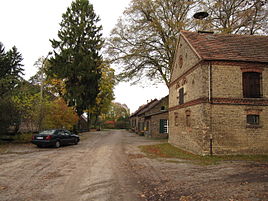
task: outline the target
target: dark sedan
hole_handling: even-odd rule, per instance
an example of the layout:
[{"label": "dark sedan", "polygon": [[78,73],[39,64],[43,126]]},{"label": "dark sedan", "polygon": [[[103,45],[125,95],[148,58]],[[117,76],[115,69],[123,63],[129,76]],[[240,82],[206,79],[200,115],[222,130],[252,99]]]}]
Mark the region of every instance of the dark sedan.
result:
[{"label": "dark sedan", "polygon": [[71,133],[70,131],[63,129],[56,129],[52,130],[46,130],[39,133],[40,134],[33,135],[32,140],[31,142],[39,147],[44,147],[53,146],[57,148],[61,146],[61,145],[78,144],[78,143],[80,140],[79,136]]}]

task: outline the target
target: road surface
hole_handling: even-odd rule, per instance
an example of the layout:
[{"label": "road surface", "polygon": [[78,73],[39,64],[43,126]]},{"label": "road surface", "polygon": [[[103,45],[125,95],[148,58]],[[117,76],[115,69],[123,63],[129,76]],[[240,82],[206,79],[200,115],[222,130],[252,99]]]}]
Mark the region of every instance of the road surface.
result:
[{"label": "road surface", "polygon": [[160,141],[154,141],[123,130],[114,130],[89,133],[84,133],[81,142],[77,145],[54,148],[38,148],[31,144],[10,146],[9,150],[5,153],[0,154],[0,201],[127,201],[146,200],[155,201],[161,200],[169,201],[173,200],[184,201],[208,200],[213,201],[257,201],[268,200],[268,164],[238,161],[226,162],[218,165],[202,166],[181,160],[170,162],[166,159],[154,159],[146,157],[137,146],[149,144],[160,143]]}]

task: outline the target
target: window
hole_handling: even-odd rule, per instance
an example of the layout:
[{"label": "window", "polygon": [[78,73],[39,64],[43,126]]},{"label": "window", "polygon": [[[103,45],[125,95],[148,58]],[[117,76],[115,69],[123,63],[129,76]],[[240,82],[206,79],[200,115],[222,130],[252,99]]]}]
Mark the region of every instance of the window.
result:
[{"label": "window", "polygon": [[174,118],[175,126],[178,126],[179,124],[178,113],[176,113],[178,112],[174,113]]},{"label": "window", "polygon": [[183,58],[181,54],[179,57],[179,67],[182,68],[183,64]]},{"label": "window", "polygon": [[165,110],[165,106],[161,106],[161,111]]},{"label": "window", "polygon": [[179,98],[178,96],[179,100],[179,103],[180,105],[184,103],[184,88],[180,88],[182,89],[179,89]]},{"label": "window", "polygon": [[261,96],[261,73],[255,72],[243,72],[243,97],[246,98],[260,98]]},{"label": "window", "polygon": [[190,110],[186,110],[185,114],[186,112],[186,127],[190,127],[191,125],[190,117],[191,111]]},{"label": "window", "polygon": [[160,133],[164,133],[162,134],[168,133],[168,120],[166,119],[160,119]]},{"label": "window", "polygon": [[259,125],[259,115],[247,115],[247,124],[254,125]]}]

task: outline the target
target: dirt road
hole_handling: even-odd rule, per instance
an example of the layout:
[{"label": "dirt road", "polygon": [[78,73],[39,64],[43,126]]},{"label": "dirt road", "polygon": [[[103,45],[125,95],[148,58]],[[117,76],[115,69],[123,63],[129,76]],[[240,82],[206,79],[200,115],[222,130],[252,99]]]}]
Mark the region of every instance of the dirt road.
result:
[{"label": "dirt road", "polygon": [[100,201],[124,201],[147,200],[178,200],[182,201],[201,200],[224,200],[233,201],[237,200],[246,201],[268,200],[268,164],[264,163],[260,164],[239,161],[226,163],[215,166],[199,166],[183,161],[176,163],[171,163],[164,160],[151,159],[144,156],[137,146],[145,144],[160,143],[126,132],[128,131],[105,131],[93,133],[87,133],[88,137],[76,146],[68,146],[57,149],[51,148],[37,148],[33,145],[12,146],[7,153],[0,154],[0,201],[7,201],[89,201],[93,200]]}]

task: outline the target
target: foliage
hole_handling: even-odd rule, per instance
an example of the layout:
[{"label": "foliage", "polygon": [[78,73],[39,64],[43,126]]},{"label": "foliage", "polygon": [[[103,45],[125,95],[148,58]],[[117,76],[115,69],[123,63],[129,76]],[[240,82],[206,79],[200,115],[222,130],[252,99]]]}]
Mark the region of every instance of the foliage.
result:
[{"label": "foliage", "polygon": [[64,80],[63,84],[67,92],[63,96],[70,106],[75,106],[77,112],[80,116],[86,108],[87,110],[95,104],[97,95],[99,92],[99,81],[101,76],[101,72],[99,67],[102,61],[102,58],[99,52],[102,48],[103,42],[102,36],[100,32],[103,27],[96,25],[100,21],[94,12],[93,7],[87,0],[75,0],[63,15],[62,20],[60,24],[61,28],[58,32],[58,36],[59,40],[51,40],[52,46],[54,49],[54,57],[50,59],[50,65],[48,71],[49,76],[58,80]]},{"label": "foliage", "polygon": [[8,133],[11,128],[13,132],[16,132],[18,129],[20,122],[20,118],[18,109],[14,103],[11,98],[7,97],[2,97],[4,98],[0,98],[0,135],[3,134]]},{"label": "foliage", "polygon": [[209,17],[204,20],[199,21],[200,25],[204,29],[209,28],[221,33],[247,34],[253,35],[254,34],[261,34],[268,33],[267,31],[268,25],[267,27],[268,14],[267,10],[268,8],[268,4],[267,0],[246,0],[248,1],[242,0],[206,0],[200,2],[200,7],[205,10],[210,14]]},{"label": "foliage", "polygon": [[112,102],[111,104],[108,112],[102,115],[102,119],[105,120],[111,120],[116,121],[122,118],[128,118],[130,114],[129,108],[124,104],[121,104],[116,102]]},{"label": "foliage", "polygon": [[108,112],[110,108],[111,103],[114,98],[114,94],[113,90],[115,85],[115,80],[114,69],[111,68],[108,63],[103,62],[100,68],[101,68],[101,71],[102,75],[100,81],[99,87],[99,91],[98,95],[96,99],[96,105],[92,108],[90,110],[90,114],[91,112],[92,116],[95,116],[95,120],[94,127],[98,126],[97,125],[99,116]]},{"label": "foliage", "polygon": [[11,93],[16,87],[21,80],[21,75],[23,75],[22,62],[22,55],[20,54],[15,46],[10,50],[6,52],[4,47],[2,43],[0,41],[0,97],[4,97],[3,96]]},{"label": "foliage", "polygon": [[107,129],[114,129],[115,127],[115,121],[109,120],[111,121],[104,121],[103,123],[103,127]]},{"label": "foliage", "polygon": [[44,91],[53,94],[53,96],[60,97],[58,96],[63,97],[66,92],[65,88],[64,81],[60,79],[58,79],[52,76],[47,76],[47,74],[51,65],[48,59],[47,58],[50,54],[50,52],[45,59],[45,57],[40,57],[35,63],[35,67],[37,67],[37,73],[33,76],[30,79],[30,83],[32,83],[34,85],[38,85],[43,87]]},{"label": "foliage", "polygon": [[33,134],[31,133],[20,133],[14,136],[13,137],[14,143],[29,143],[31,141]]},{"label": "foliage", "polygon": [[[119,19],[118,23],[111,33],[111,36],[107,42],[107,52],[111,61],[120,66],[119,79],[125,81],[131,80],[135,83],[146,77],[155,82],[163,82],[168,86],[170,81],[171,67],[173,62],[177,37],[181,30],[213,30],[220,33],[259,34],[267,34],[268,27],[267,23],[268,17],[268,5],[267,0],[179,0],[132,0],[129,8],[124,13],[123,18]],[[193,18],[194,11],[204,11],[208,12],[211,15],[203,20],[198,20]]]},{"label": "foliage", "polygon": [[11,97],[16,91],[18,86],[22,80],[21,75],[23,74],[22,63],[22,57],[15,46],[10,50],[6,52],[4,47],[2,43],[0,43],[0,112],[0,134],[6,133],[13,126],[13,130],[17,130],[20,122],[20,118],[18,110]]},{"label": "foliage", "polygon": [[117,102],[112,102],[107,113],[103,113],[101,116],[101,118],[105,128],[128,128],[129,126],[129,121],[130,111],[128,107],[124,104],[116,103]]},{"label": "foliage", "polygon": [[129,129],[130,125],[129,122],[129,118],[122,118],[120,119],[119,119],[116,121],[115,128],[120,129]]},{"label": "foliage", "polygon": [[36,122],[37,120],[37,108],[40,103],[40,89],[26,81],[23,81],[19,86],[17,92],[17,93],[12,96],[12,99],[19,111],[22,121],[29,121]]},{"label": "foliage", "polygon": [[122,66],[120,76],[121,80],[129,81],[135,78],[137,82],[145,76],[151,80],[157,80],[163,82],[168,86],[170,79],[170,72],[173,61],[177,36],[182,29],[187,29],[189,22],[187,15],[195,3],[195,0],[132,0],[130,7],[124,12],[124,18],[121,18],[116,26],[113,30],[110,38],[107,44],[107,51],[112,61],[121,65]]},{"label": "foliage", "polygon": [[63,128],[69,129],[69,130],[73,129],[73,127],[78,121],[78,117],[73,108],[67,106],[67,105],[64,100],[60,98],[50,102],[50,103],[47,108],[43,123],[43,129]]}]

